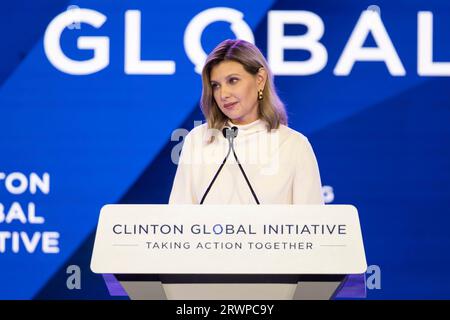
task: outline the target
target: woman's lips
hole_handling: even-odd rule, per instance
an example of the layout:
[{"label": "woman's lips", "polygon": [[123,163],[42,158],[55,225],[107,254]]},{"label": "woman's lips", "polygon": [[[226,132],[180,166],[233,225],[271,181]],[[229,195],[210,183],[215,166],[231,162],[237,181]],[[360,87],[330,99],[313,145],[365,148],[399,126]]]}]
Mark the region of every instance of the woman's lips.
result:
[{"label": "woman's lips", "polygon": [[229,103],[224,105],[224,108],[227,109],[231,109],[238,103],[236,102],[232,102],[234,103]]}]

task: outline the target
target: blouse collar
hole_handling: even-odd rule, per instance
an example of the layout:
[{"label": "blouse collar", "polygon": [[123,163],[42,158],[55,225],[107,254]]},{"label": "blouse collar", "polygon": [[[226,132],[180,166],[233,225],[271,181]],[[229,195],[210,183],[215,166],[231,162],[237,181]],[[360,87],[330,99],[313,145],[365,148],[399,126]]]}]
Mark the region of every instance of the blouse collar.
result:
[{"label": "blouse collar", "polygon": [[261,119],[258,119],[248,124],[241,125],[235,124],[230,120],[227,121],[226,126],[230,126],[231,127],[236,126],[238,129],[238,136],[246,135],[251,134],[262,131],[267,131],[267,125],[265,121]]},{"label": "blouse collar", "polygon": [[[248,124],[243,125],[239,125],[235,124],[230,120],[227,120],[224,126],[225,127],[232,127],[236,126],[238,129],[238,139],[243,137],[250,136],[257,133],[265,131],[267,132],[267,122],[261,119],[258,119]],[[213,131],[207,130],[203,137],[203,140],[206,144],[209,140],[210,142],[211,135],[216,135],[217,131]]]}]

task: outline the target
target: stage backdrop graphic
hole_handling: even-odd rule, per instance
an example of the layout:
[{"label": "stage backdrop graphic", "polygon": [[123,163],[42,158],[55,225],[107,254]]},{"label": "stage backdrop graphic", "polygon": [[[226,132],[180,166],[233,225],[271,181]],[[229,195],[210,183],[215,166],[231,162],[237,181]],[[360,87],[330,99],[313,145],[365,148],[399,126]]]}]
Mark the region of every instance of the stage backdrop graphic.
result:
[{"label": "stage backdrop graphic", "polygon": [[[450,298],[450,275],[447,270],[450,259],[450,217],[450,4],[446,1],[287,1],[80,1],[46,1],[9,1],[2,5],[0,24],[0,115],[2,133],[0,137],[0,299],[122,299],[127,297],[110,295],[103,277],[92,273],[89,267],[96,225],[101,206],[112,203],[167,203],[176,167],[172,160],[180,151],[184,135],[203,120],[199,107],[201,80],[199,74],[205,55],[224,39],[239,38],[254,42],[269,60],[280,96],[287,105],[290,126],[308,136],[318,159],[326,202],[336,204],[354,204],[359,210],[369,269],[366,275],[368,299]],[[69,289],[67,280],[75,270],[81,271],[81,287]],[[288,48],[286,38],[295,45]]]}]

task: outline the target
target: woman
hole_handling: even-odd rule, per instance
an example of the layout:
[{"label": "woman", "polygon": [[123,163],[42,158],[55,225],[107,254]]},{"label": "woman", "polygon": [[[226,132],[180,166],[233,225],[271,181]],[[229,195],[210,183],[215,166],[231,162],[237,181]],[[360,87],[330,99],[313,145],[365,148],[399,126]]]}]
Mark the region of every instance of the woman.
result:
[{"label": "woman", "polygon": [[[257,204],[323,204],[320,176],[316,159],[310,144],[306,137],[287,126],[287,118],[284,106],[276,94],[272,74],[264,57],[257,47],[250,43],[242,40],[226,40],[221,43],[209,54],[202,72],[202,87],[201,108],[207,123],[193,129],[185,138],[169,201],[170,204]],[[229,157],[218,175],[214,178],[230,147],[230,141],[221,134],[224,127],[237,127],[237,135],[233,142],[235,152],[238,160],[242,165],[242,170],[233,154]]]}]

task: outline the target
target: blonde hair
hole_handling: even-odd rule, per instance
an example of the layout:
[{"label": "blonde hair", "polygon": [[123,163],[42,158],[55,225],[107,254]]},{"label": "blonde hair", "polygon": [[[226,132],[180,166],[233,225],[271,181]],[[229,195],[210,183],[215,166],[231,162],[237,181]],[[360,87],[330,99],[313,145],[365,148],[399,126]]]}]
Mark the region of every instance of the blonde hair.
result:
[{"label": "blonde hair", "polygon": [[[213,129],[221,130],[228,119],[218,107],[213,95],[213,91],[211,86],[210,75],[212,68],[223,61],[235,61],[241,64],[249,74],[256,75],[262,66],[267,72],[267,78],[265,86],[263,90],[263,100],[258,100],[259,104],[258,112],[260,118],[266,121],[267,125],[267,130],[278,129],[281,124],[287,125],[287,117],[285,107],[283,103],[277,95],[273,79],[273,75],[269,68],[266,60],[260,51],[255,45],[243,40],[233,40],[229,39],[220,43],[208,56],[202,71],[202,93],[200,106],[208,124],[208,128]],[[213,137],[210,142],[214,139]]]}]

